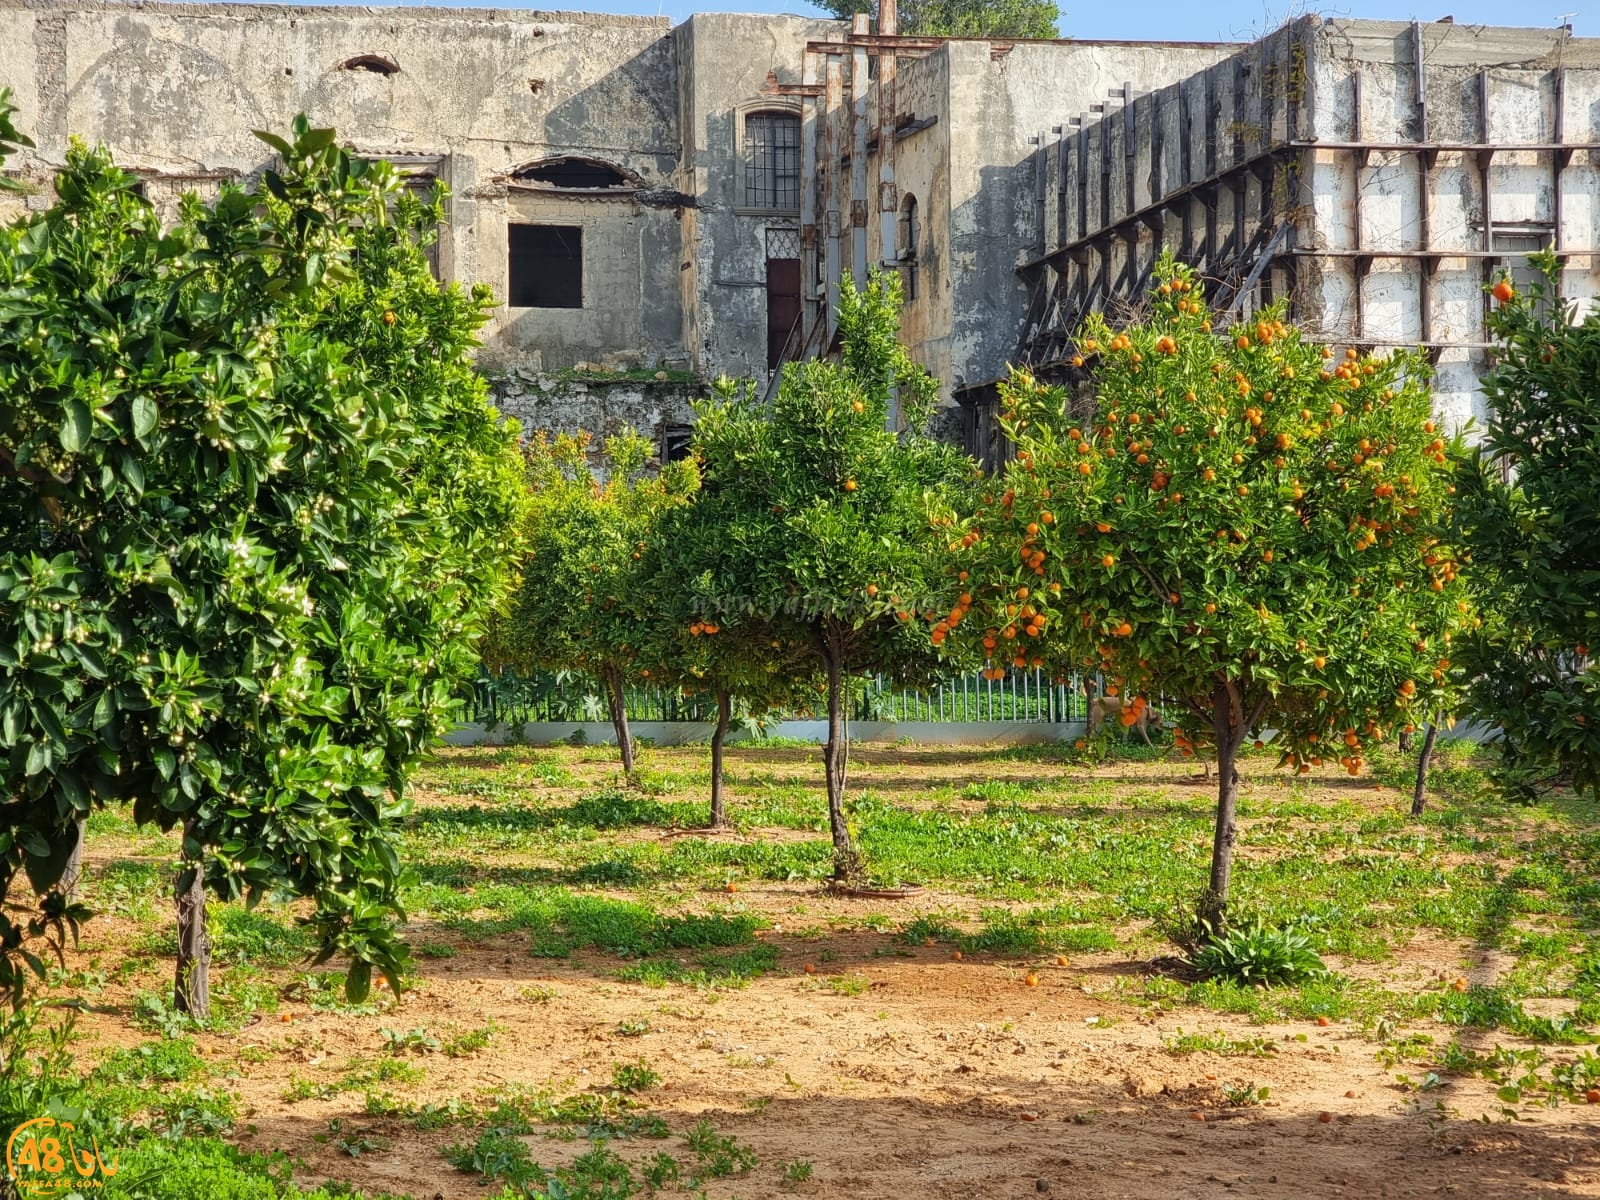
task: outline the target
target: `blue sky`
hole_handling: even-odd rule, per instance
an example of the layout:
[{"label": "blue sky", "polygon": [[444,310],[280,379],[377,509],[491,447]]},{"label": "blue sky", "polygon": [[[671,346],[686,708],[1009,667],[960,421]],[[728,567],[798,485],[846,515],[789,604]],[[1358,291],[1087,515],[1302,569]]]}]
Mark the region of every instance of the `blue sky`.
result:
[{"label": "blue sky", "polygon": [[[1074,5],[1072,0],[1063,0],[1062,34],[1083,39],[1247,40],[1278,25],[1286,18],[1308,10],[1304,7],[1250,0],[1224,0],[1202,4],[1187,0],[1151,0],[1129,8],[1118,4]],[[1389,3],[1357,3],[1319,10],[1333,16],[1432,21],[1449,14],[1459,23],[1514,24],[1553,28],[1568,9],[1577,7],[1579,0],[1540,0],[1515,6],[1483,0],[1425,0],[1429,7],[1415,7],[1420,0],[1393,0]],[[549,0],[537,5],[518,5],[496,0],[496,6],[597,11],[668,16],[677,22],[696,11],[783,12],[817,15],[821,12],[802,0],[584,0],[574,3]],[[1600,6],[1598,2],[1592,13],[1580,11],[1570,18],[1576,35],[1600,36]],[[470,3],[474,0],[433,0],[441,4]]]}]

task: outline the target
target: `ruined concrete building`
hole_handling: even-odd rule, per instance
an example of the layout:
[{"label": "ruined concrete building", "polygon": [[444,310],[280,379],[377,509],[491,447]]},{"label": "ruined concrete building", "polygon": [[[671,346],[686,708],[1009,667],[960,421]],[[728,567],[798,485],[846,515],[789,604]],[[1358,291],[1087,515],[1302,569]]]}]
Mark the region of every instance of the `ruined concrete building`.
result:
[{"label": "ruined concrete building", "polygon": [[839,278],[881,265],[902,273],[905,333],[915,355],[943,381],[950,427],[986,458],[1000,453],[993,425],[993,386],[1011,362],[1070,379],[1068,335],[1086,312],[1136,301],[1163,246],[1198,266],[1229,315],[1287,296],[1297,319],[1338,346],[1422,346],[1437,365],[1440,409],[1456,422],[1475,414],[1485,353],[1483,282],[1545,246],[1560,257],[1567,296],[1594,296],[1600,235],[1600,43],[1555,30],[1303,18],[1252,44],[940,40],[895,37],[889,3],[882,28],[789,16],[697,15],[673,29],[664,19],[521,11],[0,0],[0,82],[11,86],[38,151],[6,168],[43,185],[74,134],[107,145],[158,206],[258,173],[271,159],[251,129],[281,129],[302,110],[357,148],[452,189],[436,262],[441,278],[489,284],[501,302],[480,357],[508,408],[535,426],[601,428],[625,420],[657,433],[668,455],[681,443],[697,383],[721,373],[767,380],[784,360],[827,352]]}]

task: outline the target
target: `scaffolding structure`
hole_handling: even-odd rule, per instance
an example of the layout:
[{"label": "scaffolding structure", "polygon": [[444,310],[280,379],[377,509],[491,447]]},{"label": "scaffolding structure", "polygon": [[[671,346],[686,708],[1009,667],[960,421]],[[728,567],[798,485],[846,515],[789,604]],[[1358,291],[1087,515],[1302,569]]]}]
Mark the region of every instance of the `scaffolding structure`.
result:
[{"label": "scaffolding structure", "polygon": [[[1361,69],[1347,71],[1349,138],[1331,141],[1313,134],[1307,108],[1305,22],[1297,23],[1184,83],[1137,97],[1131,85],[1112,91],[1106,102],[1054,129],[1054,145],[1041,133],[1034,160],[1040,251],[1018,268],[1031,293],[1015,359],[1045,378],[1072,379],[1072,336],[1089,313],[1137,303],[1148,287],[1155,261],[1166,248],[1203,275],[1221,325],[1283,295],[1314,337],[1362,350],[1420,346],[1434,361],[1448,348],[1485,352],[1485,295],[1472,333],[1437,329],[1436,286],[1442,267],[1476,268],[1480,283],[1518,265],[1530,248],[1549,248],[1563,266],[1580,256],[1595,264],[1595,240],[1569,243],[1563,219],[1567,178],[1579,153],[1593,166],[1600,142],[1567,137],[1568,66],[1547,66],[1539,86],[1551,93],[1552,137],[1497,137],[1490,67],[1477,68],[1475,112],[1452,111],[1450,126],[1471,128],[1467,138],[1435,137],[1428,65],[1432,28],[1410,23],[1408,119],[1410,138],[1365,137]],[[1363,224],[1363,201],[1375,160],[1415,179],[1415,220],[1408,237],[1376,236]],[[1499,222],[1494,167],[1507,156],[1535,159],[1548,188],[1549,217],[1532,225]],[[1365,284],[1375,268],[1408,272],[1417,300],[1417,337],[1400,337],[1364,309]],[[1441,164],[1471,172],[1474,202],[1482,207],[1475,243],[1437,236],[1433,216],[1442,201]],[[1312,180],[1330,175],[1354,181],[1344,237],[1331,237],[1317,210]],[[1333,272],[1350,272],[1350,311],[1334,320],[1316,287]]]},{"label": "scaffolding structure", "polygon": [[899,36],[896,0],[880,0],[877,32],[871,31],[867,14],[855,14],[850,29],[804,45],[799,85],[769,81],[766,94],[797,97],[801,105],[801,150],[800,239],[803,290],[801,320],[784,351],[783,361],[825,355],[833,345],[840,286],[847,270],[858,283],[867,277],[873,243],[869,229],[875,207],[880,266],[899,267],[895,252],[900,201],[895,176],[895,143],[932,123],[897,111],[896,82],[900,58],[920,58],[937,49],[944,40]]}]

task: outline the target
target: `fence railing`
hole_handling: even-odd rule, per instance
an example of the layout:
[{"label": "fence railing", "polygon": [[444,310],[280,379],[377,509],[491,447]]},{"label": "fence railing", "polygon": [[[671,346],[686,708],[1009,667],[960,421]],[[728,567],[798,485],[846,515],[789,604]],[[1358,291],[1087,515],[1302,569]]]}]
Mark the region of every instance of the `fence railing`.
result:
[{"label": "fence railing", "polygon": [[[1086,719],[1087,701],[1078,675],[1060,683],[1035,670],[1008,670],[1001,679],[987,679],[977,672],[957,675],[929,688],[901,688],[876,677],[857,683],[851,695],[851,720],[909,722],[1023,722],[1056,723]],[[577,673],[521,675],[507,672],[481,675],[465,692],[462,719],[486,725],[518,725],[541,722],[606,721],[608,717],[603,690],[595,681]],[[715,698],[711,693],[631,686],[625,689],[630,719],[642,721],[695,722],[716,720]],[[786,714],[792,718],[822,717],[822,712]]]}]

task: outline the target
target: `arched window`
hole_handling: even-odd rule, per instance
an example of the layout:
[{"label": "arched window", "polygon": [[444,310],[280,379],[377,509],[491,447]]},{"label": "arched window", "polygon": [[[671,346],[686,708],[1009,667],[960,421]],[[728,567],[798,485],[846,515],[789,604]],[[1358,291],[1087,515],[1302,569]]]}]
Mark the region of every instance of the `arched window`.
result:
[{"label": "arched window", "polygon": [[348,71],[360,71],[388,76],[399,72],[400,67],[394,60],[384,55],[371,53],[357,55],[339,64],[339,70]]},{"label": "arched window", "polygon": [[743,117],[742,132],[743,186],[742,206],[747,208],[797,213],[800,201],[800,119],[793,111],[768,111],[749,112]]},{"label": "arched window", "polygon": [[904,295],[907,302],[917,300],[919,292],[919,272],[918,253],[921,237],[921,229],[917,201],[914,195],[907,193],[902,203],[899,218],[899,244],[897,256],[904,275]]},{"label": "arched window", "polygon": [[598,191],[632,189],[639,185],[639,180],[620,168],[600,160],[578,157],[564,156],[537,161],[516,168],[510,173],[515,181],[564,190]]}]

